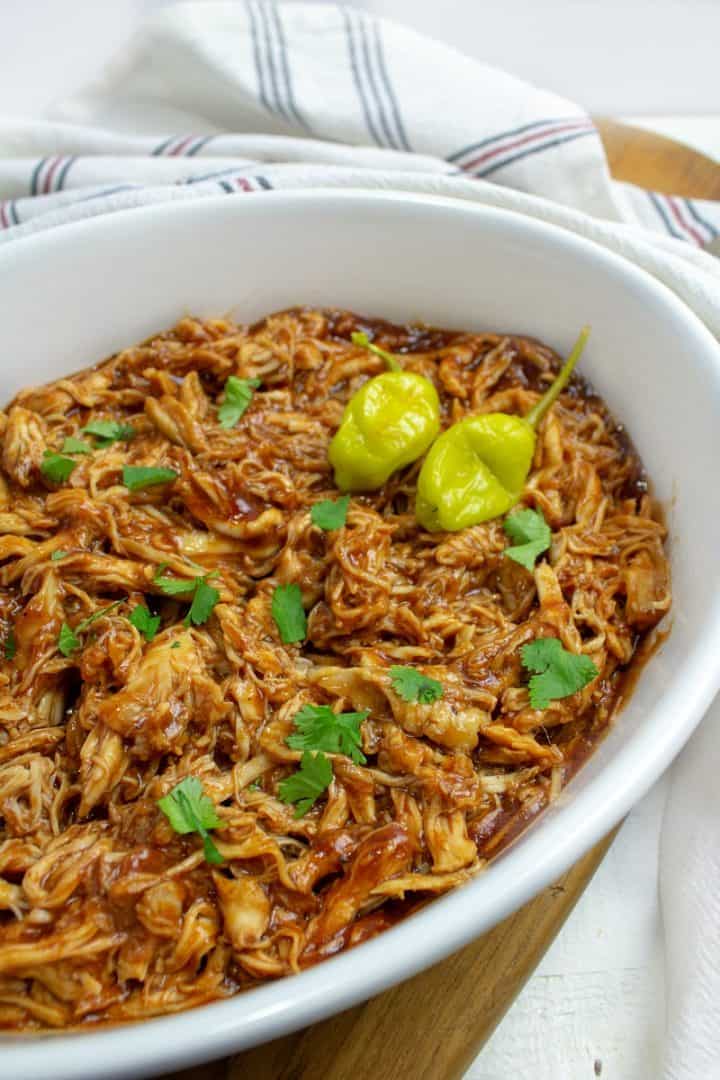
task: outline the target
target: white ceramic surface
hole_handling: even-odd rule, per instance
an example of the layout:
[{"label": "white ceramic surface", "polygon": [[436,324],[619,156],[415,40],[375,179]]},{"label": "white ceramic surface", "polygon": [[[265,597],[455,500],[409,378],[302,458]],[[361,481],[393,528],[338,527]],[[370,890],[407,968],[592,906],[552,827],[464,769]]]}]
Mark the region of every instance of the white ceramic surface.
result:
[{"label": "white ceramic surface", "polygon": [[720,348],[693,315],[663,287],[621,259],[562,230],[506,212],[445,200],[388,194],[333,191],[249,195],[137,210],[66,226],[0,249],[0,399],[5,399],[22,386],[78,369],[167,325],[186,313],[231,313],[244,320],[297,303],[343,306],[396,320],[418,319],[458,328],[511,330],[535,335],[566,352],[584,321],[594,329],[581,366],[631,433],[669,513],[675,597],[672,633],[650,662],[609,736],[550,812],[482,875],[381,936],[302,974],[191,1012],[97,1033],[0,1038],[0,1072],[10,1080],[78,1080],[153,1075],[253,1045],[347,1007],[438,960],[494,924],[550,882],[617,821],[661,773],[692,731],[720,684],[720,496],[713,444],[720,419]]}]

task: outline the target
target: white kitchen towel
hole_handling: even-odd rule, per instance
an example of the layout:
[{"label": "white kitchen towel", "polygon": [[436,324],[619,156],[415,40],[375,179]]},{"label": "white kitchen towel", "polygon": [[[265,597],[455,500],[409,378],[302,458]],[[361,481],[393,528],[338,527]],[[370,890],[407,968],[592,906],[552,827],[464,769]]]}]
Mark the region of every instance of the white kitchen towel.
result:
[{"label": "white kitchen towel", "polygon": [[0,121],[0,241],[11,241],[38,229],[147,202],[303,186],[384,187],[450,195],[511,208],[564,225],[634,259],[672,287],[719,333],[720,327],[713,299],[720,268],[700,252],[720,232],[719,204],[670,197],[611,182],[598,132],[579,106],[466,57],[411,30],[341,5],[189,2],[164,9],[145,21],[135,38],[92,86],[56,110],[52,121]]},{"label": "white kitchen towel", "polygon": [[[0,120],[0,242],[15,242],[41,229],[149,203],[224,194],[263,198],[264,191],[313,186],[393,189],[444,195],[506,208],[557,224],[623,254],[671,287],[720,337],[720,262],[701,249],[718,241],[720,204],[647,192],[611,181],[598,132],[578,106],[479,63],[410,30],[341,5],[240,2],[186,3],[163,9],[145,21],[132,42],[95,83],[44,120]],[[707,723],[676,766],[663,839],[661,887],[665,906],[669,998],[666,1080],[716,1080],[720,1075],[720,1042],[716,1039],[719,983],[720,809],[713,766],[720,758],[720,729]]]}]

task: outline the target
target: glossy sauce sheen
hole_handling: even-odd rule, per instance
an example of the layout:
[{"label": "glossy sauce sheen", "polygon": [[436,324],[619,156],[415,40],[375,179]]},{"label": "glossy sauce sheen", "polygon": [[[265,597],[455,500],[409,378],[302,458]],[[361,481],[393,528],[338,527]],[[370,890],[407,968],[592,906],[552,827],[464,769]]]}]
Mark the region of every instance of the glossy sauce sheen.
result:
[{"label": "glossy sauce sheen", "polygon": [[[542,424],[523,503],[542,510],[553,531],[553,547],[531,574],[502,554],[508,542],[498,519],[454,534],[427,534],[412,513],[419,462],[395,474],[379,492],[352,498],[345,527],[328,533],[311,524],[309,509],[321,499],[337,498],[326,454],[349,397],[384,364],[349,338],[357,329],[404,357],[404,367],[432,378],[440,396],[443,427],[479,411],[527,413],[560,365],[552,351],[530,338],[399,327],[342,312],[299,309],[274,315],[251,327],[192,319],[87,371],[20,395],[1,416],[0,633],[15,642],[15,656],[0,663],[0,1026],[31,1030],[129,1020],[188,1008],[301,969],[379,933],[431,898],[470,879],[552,799],[604,732],[653,629],[671,604],[664,532],[632,444],[585,382],[576,377]],[[304,818],[279,799],[278,784],[298,768],[300,754],[286,745],[297,711],[307,703],[370,713],[361,728],[366,765],[332,754],[333,782]],[[531,709],[519,648],[537,637],[559,637],[567,649],[591,655],[601,675],[583,690],[541,712]],[[189,775],[198,777],[222,820],[212,837],[225,862],[217,868],[206,863],[199,836],[175,834],[156,802]],[[130,423],[136,437],[77,458],[67,483],[55,488],[40,473],[44,449],[54,449],[98,418]],[[187,600],[165,596],[153,580],[162,564],[176,577],[212,572],[221,599],[203,625],[186,629]],[[306,642],[284,646],[269,610],[275,587],[298,583],[309,623]],[[393,665],[415,666],[444,685],[443,699],[431,705],[409,704],[395,693],[387,669]],[[262,380],[246,413],[231,431],[219,426],[216,410],[229,375]],[[121,483],[123,464],[173,468],[176,482],[131,493]],[[81,647],[65,657],[56,647],[62,622],[73,626],[117,600],[121,603],[81,634]],[[142,602],[163,619],[151,644],[129,623],[128,614]]]}]

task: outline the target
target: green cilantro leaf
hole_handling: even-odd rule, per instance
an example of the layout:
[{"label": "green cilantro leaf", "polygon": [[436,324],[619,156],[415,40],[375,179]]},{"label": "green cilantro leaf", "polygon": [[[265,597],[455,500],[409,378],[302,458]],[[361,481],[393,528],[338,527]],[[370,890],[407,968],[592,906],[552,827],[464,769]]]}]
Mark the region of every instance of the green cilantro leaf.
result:
[{"label": "green cilantro leaf", "polygon": [[328,788],[333,778],[333,771],[331,762],[321,751],[314,754],[307,750],[303,754],[299,770],[280,782],[278,789],[280,799],[284,802],[291,802],[296,804],[293,816],[297,819],[305,815],[324,791]]},{"label": "green cilantro leaf", "polygon": [[218,816],[212,800],[204,793],[201,781],[197,777],[187,776],[165,796],[159,799],[157,804],[170,823],[175,832],[181,835],[196,832],[202,837],[205,859],[209,863],[219,866],[224,860],[207,831],[222,826],[222,821]]},{"label": "green cilantro leaf", "polygon": [[552,533],[541,511],[526,508],[517,511],[506,518],[503,525],[505,531],[515,545],[505,549],[503,555],[515,561],[531,572],[539,555],[551,547]]},{"label": "green cilantro leaf", "polygon": [[220,853],[211,837],[207,833],[203,834],[201,833],[203,841],[203,850],[206,862],[215,865],[220,865],[224,862],[224,858]]},{"label": "green cilantro leaf", "polygon": [[158,571],[153,579],[153,583],[159,587],[166,595],[192,596],[191,606],[184,620],[185,626],[198,625],[206,622],[215,606],[220,599],[220,594],[218,590],[207,584],[207,579],[215,574],[196,577],[190,581],[172,576],[162,576],[162,567]]},{"label": "green cilantro leaf", "polygon": [[43,475],[50,483],[58,485],[63,484],[69,477],[76,467],[78,463],[71,458],[63,456],[56,452],[45,449],[40,468]]},{"label": "green cilantro leaf", "polygon": [[63,549],[57,549],[52,552],[50,557],[51,561],[60,561],[68,555],[67,551]]},{"label": "green cilantro leaf", "polygon": [[13,628],[10,628],[6,637],[3,650],[5,659],[9,661],[13,660],[16,654],[17,648],[15,634]]},{"label": "green cilantro leaf", "polygon": [[221,598],[218,590],[208,584],[205,578],[197,578],[192,603],[184,621],[185,625],[200,625],[206,622],[215,606]]},{"label": "green cilantro leaf", "polygon": [[253,390],[261,385],[260,379],[254,378],[246,379],[231,375],[226,382],[224,390],[224,401],[218,409],[218,419],[221,426],[227,429],[234,427],[249,407],[253,394]]},{"label": "green cilantro leaf", "polygon": [[443,686],[439,681],[424,675],[413,667],[393,666],[390,670],[391,683],[396,693],[407,702],[417,702],[423,704],[430,704],[443,696]]},{"label": "green cilantro leaf", "polygon": [[311,519],[313,524],[327,531],[339,529],[345,525],[350,499],[350,495],[345,495],[335,500],[324,500],[313,505],[311,509]]},{"label": "green cilantro leaf", "polygon": [[307,632],[307,622],[302,600],[301,588],[295,583],[277,586],[273,593],[271,604],[271,612],[283,643],[292,643],[304,640]]},{"label": "green cilantro leaf", "polygon": [[66,622],[62,623],[58,639],[58,649],[63,655],[68,656],[80,647],[81,641],[77,635],[83,632],[94,622],[102,617],[121,604],[123,600],[118,600],[103,608],[84,619],[73,629]]},{"label": "green cilantro leaf", "polygon": [[81,644],[80,640],[75,634],[71,627],[65,622],[63,622],[59,633],[58,646],[59,651],[66,657],[79,648]]},{"label": "green cilantro leaf", "polygon": [[214,829],[222,824],[213,802],[204,792],[202,783],[197,777],[187,776],[166,795],[158,800],[158,805],[168,819],[174,830],[181,835],[196,831],[198,824],[206,829]]},{"label": "green cilantro leaf", "polygon": [[170,647],[172,649],[176,649],[180,647],[180,643],[179,641],[175,641]]},{"label": "green cilantro leaf", "polygon": [[129,620],[134,627],[145,637],[148,642],[152,641],[156,634],[160,625],[161,619],[161,615],[153,616],[145,605],[140,604],[133,609],[129,616]]},{"label": "green cilantro leaf", "polygon": [[164,594],[169,595],[178,595],[194,593],[197,579],[188,580],[167,575],[163,576],[164,569],[168,564],[163,564],[159,569],[153,579],[153,583],[159,587]]},{"label": "green cilantro leaf", "polygon": [[336,714],[328,705],[305,704],[294,717],[294,724],[297,731],[287,737],[286,742],[289,747],[296,750],[320,750],[349,756],[357,764],[366,764],[366,759],[361,750],[362,745],[360,725],[369,715],[370,710]]},{"label": "green cilantro leaf", "polygon": [[92,448],[86,443],[74,437],[66,437],[61,448],[61,452],[65,454],[88,454],[92,453]]},{"label": "green cilantro leaf", "polygon": [[168,483],[175,480],[179,475],[176,470],[170,468],[156,467],[130,466],[124,465],[122,472],[122,483],[132,492],[150,487]]},{"label": "green cilantro leaf", "polygon": [[370,341],[366,333],[362,332],[352,332],[351,337],[352,343],[358,346],[363,347],[383,359],[391,371],[397,371],[401,370],[401,366],[396,357],[388,351],[381,348]]},{"label": "green cilantro leaf", "polygon": [[107,420],[96,420],[81,429],[83,434],[92,435],[96,440],[97,449],[103,449],[117,441],[128,441],[134,437],[136,430],[130,425]]},{"label": "green cilantro leaf", "polygon": [[521,652],[523,667],[534,673],[529,682],[530,702],[533,709],[546,709],[551,701],[569,696],[580,690],[600,674],[592,659],[583,654],[575,654],[564,649],[560,640],[556,638],[541,638],[522,647]]}]

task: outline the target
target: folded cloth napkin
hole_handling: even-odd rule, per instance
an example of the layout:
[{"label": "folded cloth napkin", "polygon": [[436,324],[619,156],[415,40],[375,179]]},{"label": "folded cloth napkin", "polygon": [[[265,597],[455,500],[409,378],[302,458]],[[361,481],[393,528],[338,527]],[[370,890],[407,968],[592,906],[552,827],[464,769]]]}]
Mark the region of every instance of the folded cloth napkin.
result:
[{"label": "folded cloth napkin", "polygon": [[[403,27],[343,6],[246,0],[242,2],[185,3],[161,10],[145,22],[132,42],[95,83],[42,121],[0,120],[0,242],[13,242],[38,231],[94,215],[162,201],[317,186],[391,189],[438,194],[510,209],[555,223],[624,255],[670,286],[720,337],[720,262],[702,250],[720,233],[720,204],[667,196],[611,181],[597,129],[580,107],[475,61]],[[676,767],[664,826],[661,885],[665,905],[669,1003],[665,1080],[716,1080],[720,1075],[720,1045],[715,1037],[720,991],[718,793],[713,770],[720,751],[719,725],[705,724]]]}]

